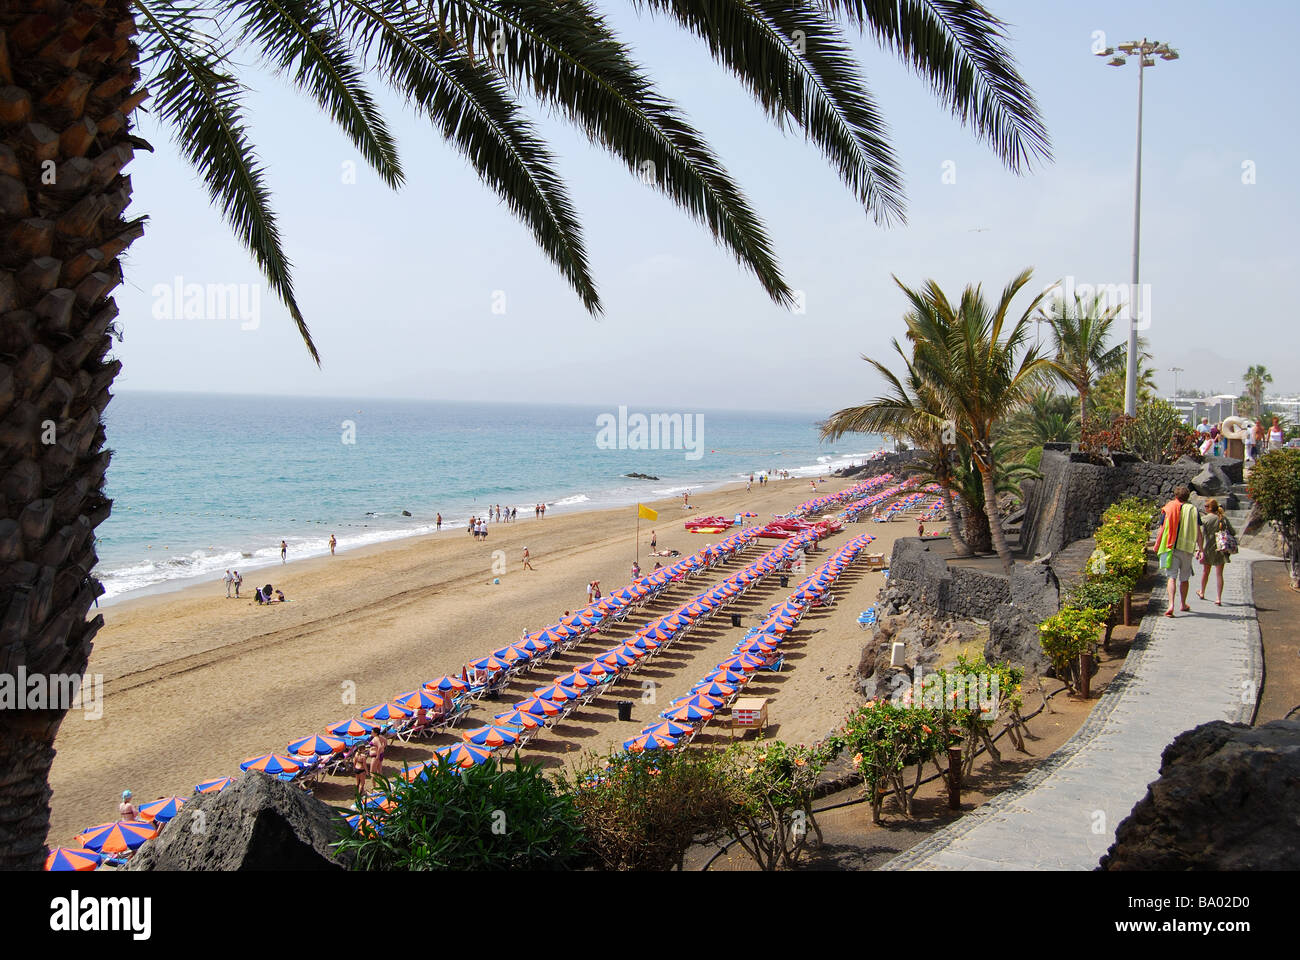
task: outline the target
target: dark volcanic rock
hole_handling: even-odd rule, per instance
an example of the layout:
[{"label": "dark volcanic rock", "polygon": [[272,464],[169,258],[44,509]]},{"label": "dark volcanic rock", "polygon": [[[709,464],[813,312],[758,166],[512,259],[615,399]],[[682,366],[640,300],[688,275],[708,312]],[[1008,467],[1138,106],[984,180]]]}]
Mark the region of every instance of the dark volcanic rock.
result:
[{"label": "dark volcanic rock", "polygon": [[1217,720],[1181,734],[1163,751],[1160,776],[1117,829],[1115,842],[1100,862],[1101,870],[1300,870],[1300,720],[1277,720],[1256,728]]},{"label": "dark volcanic rock", "polygon": [[218,794],[199,795],[185,804],[179,815],[133,857],[128,870],[232,871],[239,870],[342,870],[349,864],[334,855],[333,846],[340,838],[338,814],[299,788],[257,772],[249,772]]},{"label": "dark volcanic rock", "polygon": [[1227,475],[1219,465],[1211,461],[1207,461],[1199,472],[1191,481],[1189,485],[1193,491],[1203,497],[1216,496],[1230,489],[1231,483]]},{"label": "dark volcanic rock", "polygon": [[650,480],[659,480],[660,478],[656,476],[634,472],[625,474],[623,475],[628,478]]}]

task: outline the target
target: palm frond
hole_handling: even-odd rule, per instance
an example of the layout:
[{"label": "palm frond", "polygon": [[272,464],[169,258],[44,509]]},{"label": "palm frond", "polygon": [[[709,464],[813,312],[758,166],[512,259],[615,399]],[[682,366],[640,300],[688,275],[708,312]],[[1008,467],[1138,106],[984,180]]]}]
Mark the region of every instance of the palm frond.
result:
[{"label": "palm frond", "polygon": [[871,33],[881,45],[891,48],[922,77],[959,120],[971,128],[978,137],[988,142],[1009,169],[1017,173],[1029,170],[1035,158],[1051,161],[1050,140],[1032,92],[1018,72],[1007,44],[1006,24],[987,11],[977,0],[820,0],[829,11],[846,16],[850,22]]},{"label": "palm frond", "polygon": [[[731,251],[738,263],[753,272],[773,300],[789,307],[796,297],[782,276],[763,224],[713,151],[672,102],[658,93],[644,71],[633,61],[629,51],[586,0],[541,3],[531,0],[427,0],[429,15],[446,24],[453,43],[488,45],[493,54],[484,61],[572,122],[593,143],[620,159],[643,182],[660,192],[709,229],[715,240]],[[404,0],[372,0],[383,7],[405,8]]]},{"label": "palm frond", "polygon": [[393,88],[436,125],[443,137],[462,153],[483,180],[530,229],[536,241],[593,313],[601,313],[600,299],[593,280],[578,218],[548,150],[504,83],[483,58],[472,58],[465,47],[449,43],[436,22],[414,15],[401,0],[334,0],[334,12],[365,56],[372,57]]},{"label": "palm frond", "polygon": [[278,227],[270,206],[263,171],[254,154],[242,118],[242,86],[226,69],[219,50],[205,40],[198,24],[185,9],[148,0],[132,0],[144,17],[140,25],[142,61],[152,68],[149,84],[159,116],[172,125],[175,142],[207,187],[211,199],[254,258],[270,286],[287,307],[313,359],[320,364],[319,354],[294,296],[290,262],[282,249]]},{"label": "palm frond", "polygon": [[877,104],[860,77],[852,52],[835,23],[814,3],[773,0],[634,0],[634,5],[649,7],[667,14],[707,42],[712,56],[735,74],[774,119],[800,127],[839,171],[841,178],[879,224],[904,220],[904,190],[902,177]]},{"label": "palm frond", "polygon": [[233,21],[233,31],[281,72],[290,77],[294,85],[312,97],[348,136],[386,184],[396,189],[403,179],[395,142],[369,91],[362,82],[361,72],[350,54],[344,38],[327,24],[328,8],[314,0],[222,0]]}]

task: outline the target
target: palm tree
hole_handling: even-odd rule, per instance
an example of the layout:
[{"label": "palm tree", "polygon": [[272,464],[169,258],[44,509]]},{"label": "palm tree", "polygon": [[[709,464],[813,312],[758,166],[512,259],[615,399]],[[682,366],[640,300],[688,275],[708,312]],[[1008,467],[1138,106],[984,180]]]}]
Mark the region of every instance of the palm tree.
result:
[{"label": "palm tree", "polygon": [[947,414],[958,436],[968,444],[981,477],[994,547],[1008,572],[1012,561],[996,508],[996,456],[993,444],[996,426],[1061,370],[1053,360],[1038,356],[1037,348],[1026,348],[1032,316],[1045,295],[1039,294],[1016,320],[1009,317],[1011,302],[1032,276],[1028,268],[1008,284],[991,310],[979,286],[967,286],[955,307],[932,279],[916,291],[895,280],[914,307],[907,317],[908,337],[914,345],[914,362],[920,376],[929,384],[942,410]]},{"label": "palm tree", "polygon": [[896,437],[905,437],[924,453],[919,465],[925,473],[941,486],[944,507],[955,549],[959,555],[969,556],[971,551],[964,536],[953,504],[954,462],[956,451],[956,435],[940,406],[934,390],[921,376],[895,339],[892,344],[906,371],[905,380],[901,380],[880,362],[864,355],[862,359],[873,365],[889,386],[889,394],[866,404],[838,410],[819,426],[822,439],[835,440],[847,433],[881,433]]},{"label": "palm tree", "polygon": [[[705,139],[656,88],[590,0],[41,0],[0,0],[0,493],[0,551],[5,587],[0,627],[0,672],[81,676],[102,618],[85,619],[98,594],[94,531],[110,511],[103,484],[110,455],[101,418],[121,363],[107,356],[118,329],[113,290],[124,280],[121,257],[144,232],[145,217],[128,215],[132,184],[123,171],[137,149],[153,149],[131,132],[133,113],[146,99],[290,315],[313,358],[320,359],[299,305],[262,165],[249,135],[238,62],[266,65],[330,117],[385,183],[395,188],[406,181],[395,141],[367,83],[386,83],[459,153],[524,224],[590,312],[602,310],[576,211],[550,152],[524,109],[523,97],[568,119],[593,142],[704,225],[779,303],[792,299],[762,223]],[[638,7],[669,18],[704,42],[778,124],[795,126],[820,149],[867,213],[881,223],[902,218],[902,178],[877,103],[862,81],[842,25],[866,33],[918,71],[941,100],[1016,173],[1051,155],[1038,109],[1008,52],[1003,24],[972,0],[876,2],[872,0],[639,0]],[[48,772],[63,709],[41,709],[0,715],[0,867],[39,868],[48,824]]]},{"label": "palm tree", "polygon": [[[952,473],[952,486],[964,503],[964,534],[966,542],[975,553],[988,553],[992,548],[992,531],[982,475],[968,446],[962,444],[954,463]],[[998,439],[992,443],[995,467],[994,493],[1020,495],[1020,484],[1025,479],[1042,476],[1033,467],[1023,461],[1013,462],[1013,452],[1007,439]]]},{"label": "palm tree", "polygon": [[1264,393],[1265,385],[1274,382],[1272,377],[1263,365],[1251,365],[1243,376],[1243,383],[1250,401],[1252,415],[1258,418],[1262,418],[1264,414]]},{"label": "palm tree", "polygon": [[1075,388],[1079,398],[1079,424],[1086,430],[1089,394],[1095,382],[1103,375],[1119,368],[1124,362],[1126,347],[1121,344],[1107,346],[1111,328],[1117,313],[1117,308],[1103,309],[1103,298],[1099,293],[1086,300],[1076,293],[1072,303],[1061,297],[1055,297],[1044,315],[1052,328],[1056,362],[1061,371],[1060,378]]},{"label": "palm tree", "polygon": [[1075,408],[1068,397],[1060,396],[1047,389],[1043,389],[1031,396],[1026,404],[1003,423],[1003,434],[1017,454],[1023,454],[1029,450],[1047,443],[1069,442],[1079,439],[1079,427]]}]

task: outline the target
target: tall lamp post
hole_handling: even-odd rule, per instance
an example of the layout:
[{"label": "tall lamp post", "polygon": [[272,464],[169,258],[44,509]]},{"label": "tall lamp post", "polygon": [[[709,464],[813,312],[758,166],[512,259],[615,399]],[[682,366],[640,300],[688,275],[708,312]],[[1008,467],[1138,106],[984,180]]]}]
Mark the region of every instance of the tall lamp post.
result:
[{"label": "tall lamp post", "polygon": [[1176,367],[1172,367],[1168,369],[1174,374],[1174,385],[1173,398],[1176,402],[1179,396],[1178,389],[1178,374],[1184,370],[1184,368]]},{"label": "tall lamp post", "polygon": [[1139,42],[1133,41],[1120,44],[1117,49],[1108,47],[1096,55],[1110,58],[1108,65],[1120,67],[1126,65],[1128,56],[1137,56],[1139,65],[1139,81],[1134,228],[1132,264],[1132,289],[1130,297],[1130,326],[1128,338],[1125,392],[1125,413],[1129,416],[1136,415],[1137,371],[1137,330],[1134,304],[1138,298],[1139,270],[1143,97],[1143,76],[1145,68],[1155,65],[1155,56],[1168,61],[1179,59],[1179,54],[1165,43],[1144,39]]}]

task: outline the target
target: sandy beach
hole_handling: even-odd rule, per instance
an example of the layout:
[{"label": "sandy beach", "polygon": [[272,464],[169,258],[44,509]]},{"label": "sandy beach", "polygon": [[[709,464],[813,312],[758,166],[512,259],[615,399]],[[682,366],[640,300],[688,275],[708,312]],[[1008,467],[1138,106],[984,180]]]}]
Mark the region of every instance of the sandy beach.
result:
[{"label": "sandy beach", "polygon": [[[462,528],[258,571],[245,579],[244,594],[269,581],[292,601],[260,608],[249,599],[227,599],[221,580],[107,606],[87,672],[104,677],[102,719],[70,713],[56,739],[50,843],[65,843],[89,825],[113,819],[122,789],[132,789],[138,802],[169,795],[187,796],[201,779],[237,774],[240,760],[274,750],[437,677],[551,622],[586,602],[587,581],[598,578],[606,592],[628,583],[635,548],[635,508],[533,518],[531,509],[514,524],[491,524],[487,542],[476,542]],[[858,699],[850,680],[864,636],[854,620],[874,600],[883,578],[855,564],[837,586],[838,605],[810,613],[788,646],[786,670],[755,682],[747,692],[771,698],[769,736],[796,741],[820,739]],[[528,746],[525,755],[555,768],[585,751],[614,749],[730,652],[742,632],[719,616]],[[692,516],[753,511],[762,522],[813,495],[807,479],[790,479],[745,491],[743,484],[692,497],[689,512],[678,498],[654,502],[659,521],[640,523],[641,565],[647,572],[650,531],[657,531],[659,546],[691,554],[715,538],[684,532],[682,521]],[[762,540],[725,566],[663,593],[646,611],[518,680],[500,701],[484,701],[470,720],[488,717],[593,653],[612,646],[646,620],[725,577],[777,543]],[[833,550],[855,532],[877,535],[873,551],[889,554],[895,537],[915,534],[915,523],[857,524],[823,542]],[[746,629],[787,593],[773,577],[732,606]],[[451,735],[389,749],[391,766],[428,758],[436,746],[458,739],[465,723]],[[333,777],[315,788],[320,799],[344,805],[353,797],[352,781]],[[618,699],[637,700],[630,723],[615,718]],[[817,493],[837,492],[854,481],[828,478]],[[507,571],[494,580],[494,552],[504,551]],[[696,743],[727,738],[725,730],[708,728]],[[530,549],[534,571],[520,568],[523,547]],[[654,681],[654,703],[644,703],[645,681]]]}]

